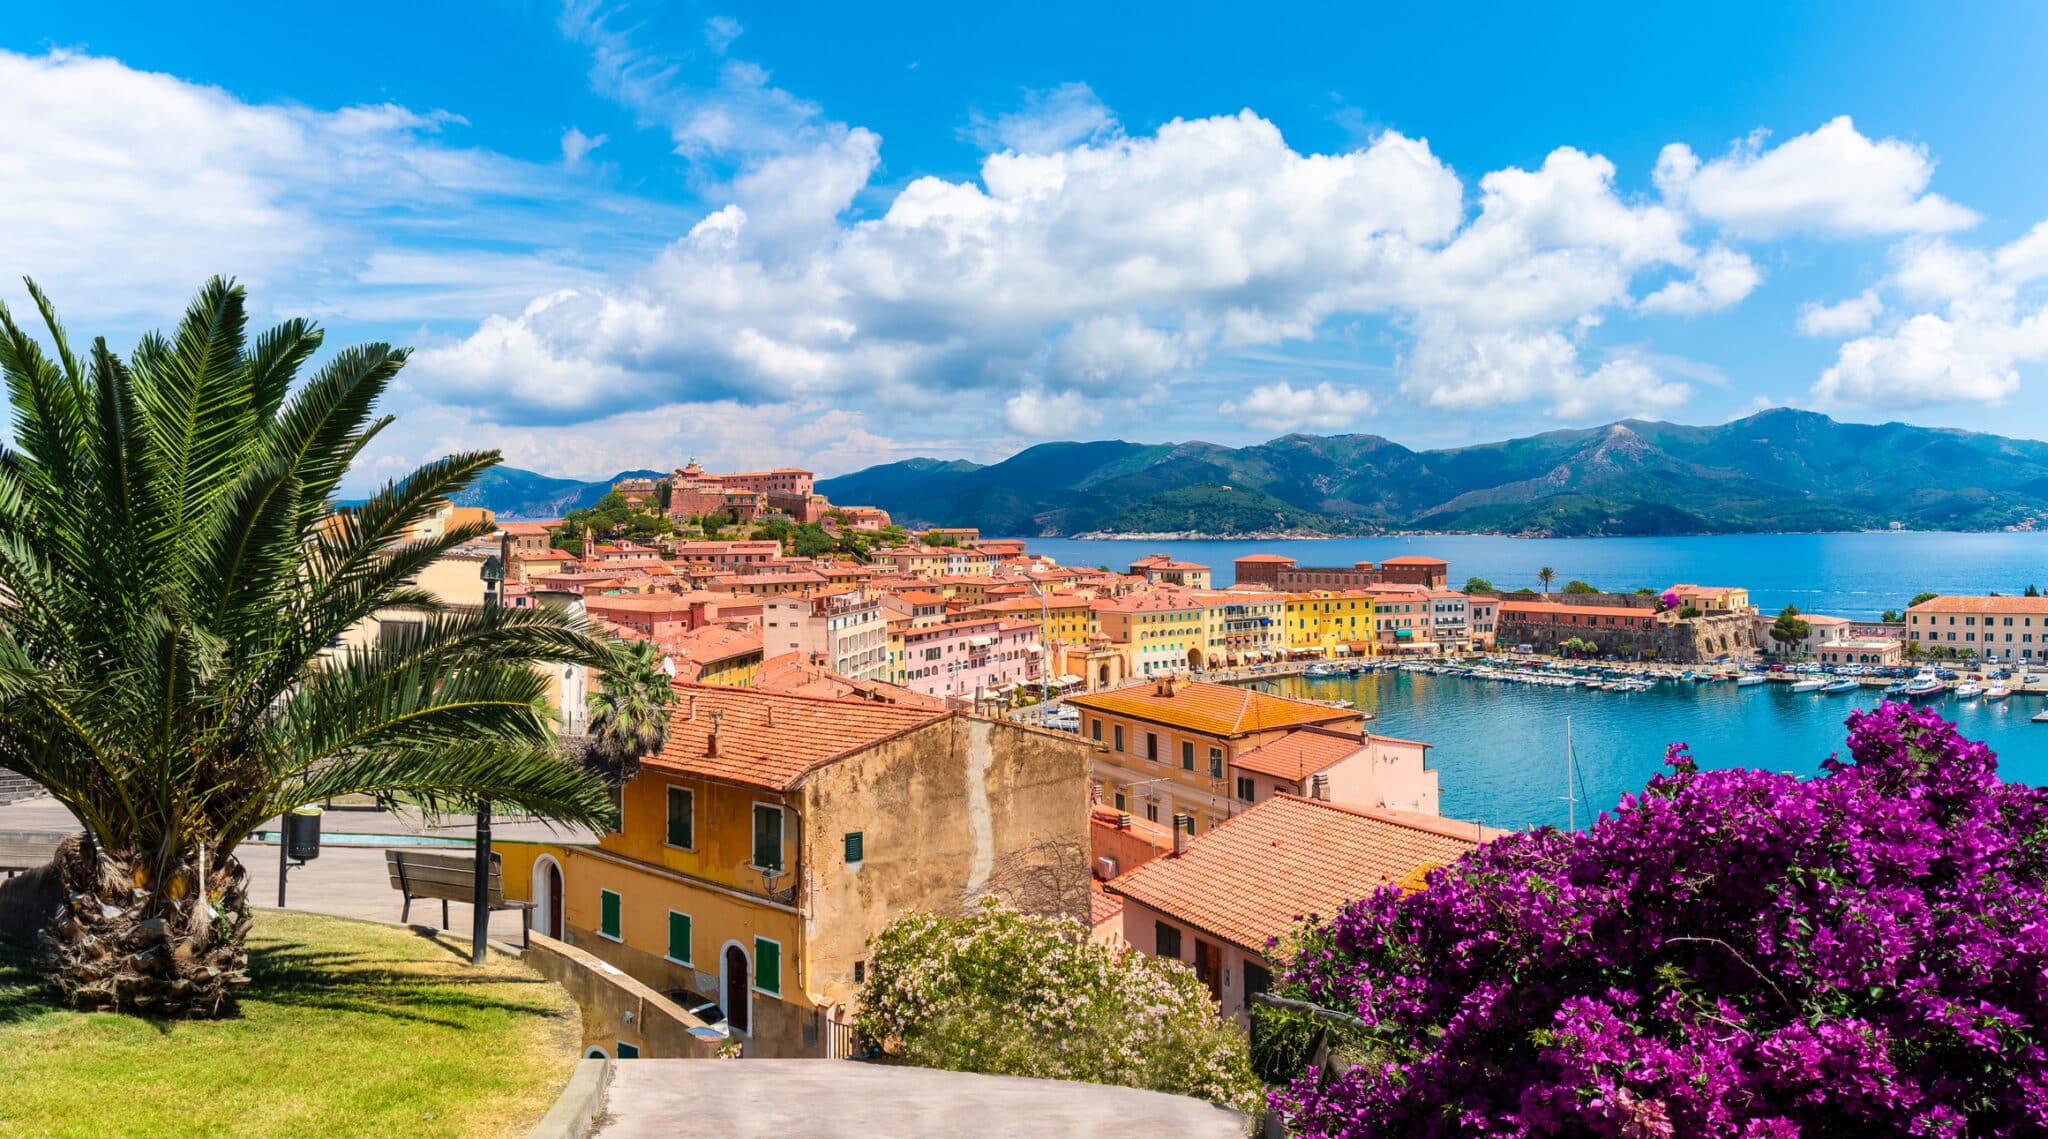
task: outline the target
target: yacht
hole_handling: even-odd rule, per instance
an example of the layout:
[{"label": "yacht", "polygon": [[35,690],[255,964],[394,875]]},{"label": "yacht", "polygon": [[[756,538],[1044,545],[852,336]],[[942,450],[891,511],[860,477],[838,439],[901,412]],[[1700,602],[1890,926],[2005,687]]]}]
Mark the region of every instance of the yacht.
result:
[{"label": "yacht", "polygon": [[1882,693],[1886,697],[1899,697],[1905,695],[1911,682],[1902,680],[1885,686]]},{"label": "yacht", "polygon": [[2048,709],[2044,709],[2031,717],[2031,722],[2037,723],[2048,724]]},{"label": "yacht", "polygon": [[1820,690],[1827,694],[1839,694],[1857,691],[1861,686],[1856,680],[1848,678],[1842,678],[1825,683]]},{"label": "yacht", "polygon": [[1790,686],[1790,691],[1797,693],[1816,692],[1822,690],[1829,682],[1825,680],[1814,676],[1794,681]]},{"label": "yacht", "polygon": [[1922,699],[1940,695],[1944,690],[1943,682],[1936,677],[1928,674],[1921,674],[1906,685],[1901,694],[1909,699]]},{"label": "yacht", "polygon": [[1314,664],[1305,669],[1303,675],[1310,678],[1325,678],[1337,675],[1336,670],[1325,664]]},{"label": "yacht", "polygon": [[1957,699],[1966,701],[1975,699],[1983,693],[1983,689],[1977,683],[1965,682],[1954,688],[1954,694]]}]

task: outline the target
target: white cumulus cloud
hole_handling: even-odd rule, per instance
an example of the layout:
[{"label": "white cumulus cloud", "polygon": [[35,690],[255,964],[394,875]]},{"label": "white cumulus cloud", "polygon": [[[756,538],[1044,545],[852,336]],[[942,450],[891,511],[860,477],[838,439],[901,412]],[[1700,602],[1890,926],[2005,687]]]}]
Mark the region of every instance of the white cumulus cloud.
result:
[{"label": "white cumulus cloud", "polygon": [[1858,132],[1849,116],[1842,115],[1814,130],[1768,148],[1761,132],[1735,144],[1726,155],[1703,162],[1685,143],[1668,144],[1660,155],[1653,178],[1667,199],[1751,238],[1797,231],[1853,235],[1948,232],[1975,224],[1977,214],[1927,189],[1935,165],[1925,148],[1899,139],[1874,140]]},{"label": "white cumulus cloud", "polygon": [[1223,402],[1217,410],[1249,426],[1265,430],[1288,432],[1307,430],[1337,430],[1350,427],[1360,418],[1373,412],[1376,405],[1373,396],[1362,388],[1340,387],[1324,381],[1298,390],[1285,380],[1259,386],[1240,399]]},{"label": "white cumulus cloud", "polygon": [[1805,335],[1815,337],[1837,337],[1868,331],[1884,308],[1876,289],[1867,289],[1858,295],[1830,304],[1811,300],[1801,307],[1798,319],[1799,330]]},{"label": "white cumulus cloud", "polygon": [[1048,393],[1035,388],[1023,390],[1006,400],[1003,407],[1004,421],[1010,430],[1022,435],[1040,437],[1071,434],[1078,429],[1091,427],[1101,422],[1101,409],[1078,392]]},{"label": "white cumulus cloud", "polygon": [[1716,244],[1700,257],[1689,279],[1673,280],[1642,299],[1638,307],[1645,313],[1689,315],[1721,311],[1739,302],[1761,283],[1761,273],[1747,255]]},{"label": "white cumulus cloud", "polygon": [[1027,154],[1053,153],[1080,143],[1098,142],[1115,136],[1121,130],[1114,115],[1087,84],[1073,81],[1047,91],[1026,91],[1021,108],[994,116],[975,111],[960,135],[989,152],[1007,150]]}]

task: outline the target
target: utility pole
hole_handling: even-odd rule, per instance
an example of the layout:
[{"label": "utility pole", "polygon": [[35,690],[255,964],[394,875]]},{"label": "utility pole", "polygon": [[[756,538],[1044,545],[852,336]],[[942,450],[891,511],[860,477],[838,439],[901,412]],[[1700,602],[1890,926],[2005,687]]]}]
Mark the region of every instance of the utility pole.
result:
[{"label": "utility pole", "polygon": [[[491,864],[491,802],[480,796],[477,802],[475,828],[475,884],[473,898],[472,965],[481,965],[486,961],[490,914],[489,901],[489,883]],[[486,559],[480,571],[484,587],[483,603],[486,610],[493,612],[501,608],[509,538],[501,533],[499,554]]]}]

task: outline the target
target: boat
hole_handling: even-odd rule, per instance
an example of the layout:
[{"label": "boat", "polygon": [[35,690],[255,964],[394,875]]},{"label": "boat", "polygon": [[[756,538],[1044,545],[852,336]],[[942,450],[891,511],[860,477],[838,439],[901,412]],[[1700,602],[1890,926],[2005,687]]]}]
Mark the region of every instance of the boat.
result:
[{"label": "boat", "polygon": [[1737,687],[1748,687],[1764,685],[1767,677],[1757,674],[1745,674],[1736,678]]},{"label": "boat", "polygon": [[1790,686],[1790,691],[1795,693],[1816,692],[1822,690],[1828,682],[1819,678],[1805,678],[1793,682]]},{"label": "boat", "polygon": [[1965,682],[1957,686],[1954,690],[1954,696],[1960,700],[1974,700],[1983,693],[1982,687],[1976,683]]},{"label": "boat", "polygon": [[1857,681],[1847,678],[1842,678],[1825,683],[1820,690],[1826,694],[1838,694],[1852,692],[1858,690],[1861,686]]},{"label": "boat", "polygon": [[1944,690],[1944,685],[1940,680],[1932,677],[1915,678],[1904,688],[1901,694],[1909,699],[1922,699],[1940,695]]},{"label": "boat", "polygon": [[2012,695],[2011,689],[2003,685],[1997,685],[1986,690],[1983,697],[1986,702],[2003,701]]},{"label": "boat", "polygon": [[1336,670],[1325,664],[1314,664],[1305,669],[1303,675],[1310,678],[1325,678],[1337,675]]},{"label": "boat", "polygon": [[2031,722],[2037,723],[2048,724],[2048,709],[2044,709],[2031,717]]},{"label": "boat", "polygon": [[1884,687],[1882,694],[1886,697],[1897,697],[1905,695],[1910,683],[1909,681],[1898,681]]}]

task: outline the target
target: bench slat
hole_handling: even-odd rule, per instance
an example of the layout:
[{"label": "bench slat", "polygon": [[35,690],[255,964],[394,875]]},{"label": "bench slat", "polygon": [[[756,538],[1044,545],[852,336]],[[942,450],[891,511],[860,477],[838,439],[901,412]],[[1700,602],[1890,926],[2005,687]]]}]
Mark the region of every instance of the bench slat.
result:
[{"label": "bench slat", "polygon": [[[386,849],[386,859],[391,887],[414,898],[472,902],[475,894],[475,859],[473,854],[441,853]],[[502,859],[494,852],[487,884],[487,907],[493,909],[527,908],[527,903],[506,901],[503,892]]]}]

